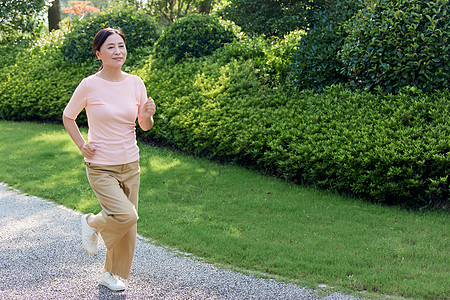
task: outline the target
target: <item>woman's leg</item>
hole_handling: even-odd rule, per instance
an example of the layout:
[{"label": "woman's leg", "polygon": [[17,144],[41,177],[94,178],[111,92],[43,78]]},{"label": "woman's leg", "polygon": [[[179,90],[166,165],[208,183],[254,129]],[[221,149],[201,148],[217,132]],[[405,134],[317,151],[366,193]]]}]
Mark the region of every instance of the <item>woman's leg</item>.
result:
[{"label": "woman's leg", "polygon": [[88,178],[95,193],[103,209],[95,218],[95,224],[104,241],[107,248],[107,252],[105,262],[105,270],[117,275],[123,278],[128,279],[134,254],[134,250],[136,241],[136,223],[138,218],[137,211],[139,183],[140,181],[139,164],[136,162],[128,164],[116,166],[101,166],[87,163]]}]

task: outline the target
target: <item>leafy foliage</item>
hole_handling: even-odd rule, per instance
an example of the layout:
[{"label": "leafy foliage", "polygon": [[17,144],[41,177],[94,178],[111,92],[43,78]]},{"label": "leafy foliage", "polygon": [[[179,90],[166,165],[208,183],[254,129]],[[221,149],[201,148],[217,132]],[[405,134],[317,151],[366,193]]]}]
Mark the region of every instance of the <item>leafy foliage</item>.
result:
[{"label": "leafy foliage", "polygon": [[17,58],[20,57],[21,52],[29,48],[33,41],[27,37],[22,35],[22,36],[18,37],[14,39],[8,39],[3,41],[0,45],[0,81],[6,79],[6,75],[7,71],[3,72],[2,69],[14,64]]},{"label": "leafy foliage", "polygon": [[9,35],[13,35],[17,32],[34,32],[37,26],[38,19],[37,16],[43,9],[45,4],[45,0],[34,0],[30,1],[20,0],[2,0],[0,3],[0,40]]},{"label": "leafy foliage", "polygon": [[287,33],[294,30],[302,29],[306,30],[313,22],[315,13],[324,9],[332,1],[326,0],[311,1],[309,0],[299,0],[295,1],[289,0],[231,0],[229,4],[219,13],[226,19],[234,22],[241,27],[244,32],[252,34],[262,34],[266,36],[273,36],[282,37]]},{"label": "leafy foliage", "polygon": [[62,13],[68,14],[76,16],[84,16],[88,14],[101,12],[100,11],[100,9],[94,6],[88,5],[91,4],[91,1],[70,1],[71,6],[70,7],[66,7],[61,10]]},{"label": "leafy foliage", "polygon": [[199,13],[203,13],[208,14],[211,10],[214,0],[152,0],[148,5],[148,9],[152,14],[157,16],[160,21],[164,24],[171,24],[177,20],[191,14]]},{"label": "leafy foliage", "polygon": [[77,21],[73,23],[73,26],[69,33],[66,34],[64,43],[62,49],[65,57],[71,62],[81,62],[92,61],[95,57],[92,48],[92,42],[95,35],[98,31],[106,27],[120,28],[124,33],[127,39],[127,50],[131,55],[140,48],[150,48],[158,38],[157,26],[154,20],[145,13],[121,7],[116,7],[112,9],[98,14],[90,18]]},{"label": "leafy foliage", "polygon": [[[60,122],[63,110],[80,81],[89,74],[93,73],[94,70],[92,64],[71,64],[64,60],[60,47],[62,39],[61,33],[55,32],[46,37],[43,37],[37,41],[27,50],[20,52],[20,60],[16,60],[15,64],[6,67],[1,71],[5,73],[5,80],[0,81],[0,118],[10,120],[35,120],[56,122]],[[80,115],[80,123],[86,122],[85,115]]]},{"label": "leafy foliage", "polygon": [[215,50],[232,41],[235,36],[233,32],[222,25],[217,17],[207,15],[195,14],[183,18],[177,21],[165,30],[157,42],[154,49],[156,57],[165,60],[171,58],[176,62],[186,58],[199,57],[209,55]]},{"label": "leafy foliage", "polygon": [[291,181],[314,185],[387,204],[397,204],[410,207],[449,205],[449,189],[448,170],[450,163],[449,127],[450,105],[450,91],[436,92],[429,95],[413,89],[404,89],[397,95],[374,94],[349,90],[338,85],[319,94],[306,90],[300,93],[288,93],[281,88],[273,89],[261,82],[256,74],[252,60],[232,59],[219,51],[209,57],[192,60],[161,69],[142,69],[140,73],[158,104],[159,109],[153,132],[143,133],[147,138],[166,142],[196,155],[254,166]]},{"label": "leafy foliage", "polygon": [[292,57],[290,65],[287,67],[288,71],[288,80],[295,86],[300,89],[312,89],[320,93],[325,87],[333,84],[344,83],[347,81],[347,77],[341,73],[343,65],[339,60],[337,55],[344,43],[344,36],[342,28],[342,24],[358,11],[362,1],[344,0],[338,0],[335,5],[330,5],[328,9],[317,13],[314,25],[300,41],[297,48]]},{"label": "leafy foliage", "polygon": [[[273,44],[263,39],[242,39],[228,44],[212,43],[215,39],[203,40],[201,45],[192,41],[191,53],[178,47],[176,53],[160,52],[135,72],[142,77],[158,106],[154,130],[139,134],[150,140],[160,141],[200,156],[245,164],[279,176],[290,181],[314,185],[383,203],[414,207],[449,205],[450,126],[450,91],[446,89],[425,93],[415,87],[400,89],[398,94],[370,93],[358,90],[352,91],[340,85],[324,88],[320,95],[308,89],[297,93],[280,83],[273,85],[265,77],[274,78],[285,71],[282,67],[295,49],[299,36],[295,35]],[[93,62],[71,63],[64,59],[62,36],[55,33],[20,53],[22,58],[4,67],[0,85],[0,118],[14,120],[60,121],[62,111],[79,82],[94,70]],[[177,31],[186,39],[217,25],[194,27],[198,20],[212,20],[210,16],[194,16],[186,18],[186,30],[168,31],[175,39]],[[210,43],[214,45],[205,53],[197,53],[209,47]],[[166,63],[178,59],[177,64]],[[79,122],[86,122],[82,116]]]},{"label": "leafy foliage", "polygon": [[340,54],[340,58],[345,66],[344,73],[351,78],[351,84],[369,90],[373,90],[379,86],[385,91],[395,93],[405,86],[415,86],[425,91],[432,91],[436,89],[442,89],[449,86],[450,70],[449,60],[450,56],[449,38],[450,34],[450,8],[447,0],[378,0],[369,2],[366,7],[357,14],[346,24],[345,29],[348,35],[345,40],[344,45]]},{"label": "leafy foliage", "polygon": [[229,59],[233,58],[236,59],[252,60],[255,71],[261,81],[271,86],[275,86],[284,81],[289,71],[288,66],[300,40],[304,35],[304,31],[292,31],[283,38],[276,38],[266,39],[262,37],[250,37],[245,34],[238,33],[238,39],[235,39],[232,43],[226,44],[223,48],[219,49],[220,53],[214,55]]}]

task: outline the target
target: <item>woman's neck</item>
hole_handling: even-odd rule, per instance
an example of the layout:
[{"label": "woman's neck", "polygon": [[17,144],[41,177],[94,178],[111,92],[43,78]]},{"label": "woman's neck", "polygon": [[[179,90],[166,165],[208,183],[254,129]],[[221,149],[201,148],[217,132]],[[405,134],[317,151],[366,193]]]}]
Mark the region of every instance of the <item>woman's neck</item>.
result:
[{"label": "woman's neck", "polygon": [[104,68],[96,74],[103,79],[114,82],[122,81],[128,75],[125,73],[121,71],[123,70],[119,69],[106,69]]}]

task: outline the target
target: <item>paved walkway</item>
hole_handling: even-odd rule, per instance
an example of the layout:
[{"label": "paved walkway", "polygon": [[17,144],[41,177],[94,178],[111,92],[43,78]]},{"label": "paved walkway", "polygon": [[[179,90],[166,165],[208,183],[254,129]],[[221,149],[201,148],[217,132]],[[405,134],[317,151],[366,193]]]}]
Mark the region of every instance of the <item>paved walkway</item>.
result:
[{"label": "paved walkway", "polygon": [[112,292],[106,288],[97,284],[106,250],[103,244],[99,245],[99,253],[94,256],[87,255],[81,246],[80,225],[80,214],[45,200],[32,196],[27,196],[10,189],[4,184],[0,183],[0,299],[172,299],[330,299],[355,299],[357,298],[336,293],[320,298],[314,290],[302,288],[291,284],[280,283],[273,280],[255,278],[228,270],[224,270],[169,251],[164,248],[153,245],[142,238],[138,239],[130,280],[126,281],[128,289],[123,292]]}]

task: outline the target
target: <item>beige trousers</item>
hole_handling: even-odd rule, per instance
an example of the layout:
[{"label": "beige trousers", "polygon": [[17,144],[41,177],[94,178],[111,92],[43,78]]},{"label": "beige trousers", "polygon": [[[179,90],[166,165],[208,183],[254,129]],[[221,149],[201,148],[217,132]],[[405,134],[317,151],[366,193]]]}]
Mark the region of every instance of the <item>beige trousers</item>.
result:
[{"label": "beige trousers", "polygon": [[137,225],[138,216],[137,212],[138,202],[138,195],[140,180],[140,174],[139,161],[126,164],[109,166],[90,163],[86,163],[87,176],[90,184],[94,192],[100,203],[102,210],[96,217],[95,222],[99,232],[103,239],[107,249],[104,267],[105,270],[128,280],[130,272],[136,243]]}]

